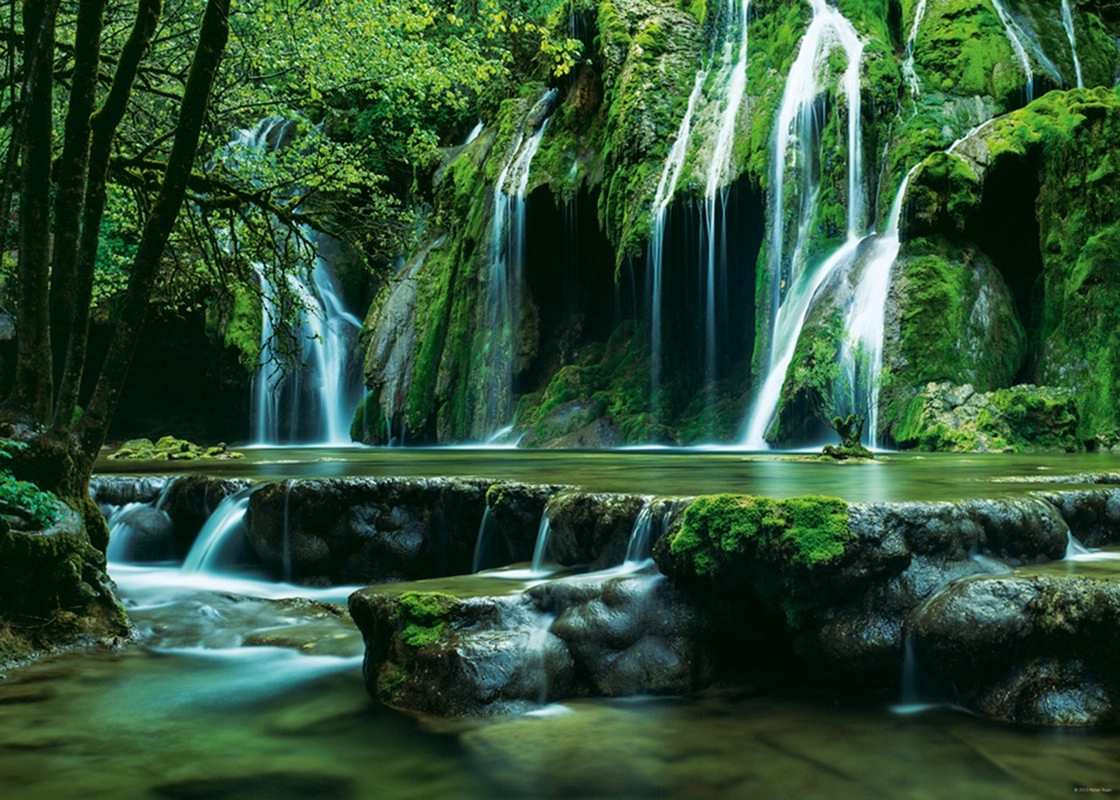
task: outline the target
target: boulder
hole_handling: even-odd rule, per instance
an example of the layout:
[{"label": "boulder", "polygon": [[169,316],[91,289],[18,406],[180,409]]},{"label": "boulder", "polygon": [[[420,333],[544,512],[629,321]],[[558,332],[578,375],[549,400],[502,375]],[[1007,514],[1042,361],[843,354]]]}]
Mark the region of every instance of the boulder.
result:
[{"label": "boulder", "polygon": [[914,612],[906,624],[919,665],[941,682],[956,689],[959,702],[987,716],[1005,721],[1039,725],[1099,725],[1120,721],[1120,586],[1117,582],[1078,577],[1031,576],[1014,575],[955,582]]}]

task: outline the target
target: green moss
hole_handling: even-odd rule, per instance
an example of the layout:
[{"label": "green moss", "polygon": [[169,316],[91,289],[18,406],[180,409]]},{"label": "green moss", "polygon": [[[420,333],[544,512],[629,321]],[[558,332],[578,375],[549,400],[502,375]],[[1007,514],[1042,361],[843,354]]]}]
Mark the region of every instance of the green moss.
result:
[{"label": "green moss", "polygon": [[368,393],[358,405],[350,429],[350,436],[352,441],[365,444],[376,445],[382,444],[388,441],[389,432],[386,425],[385,415],[380,407],[379,398],[376,393]]},{"label": "green moss", "polygon": [[438,592],[418,592],[410,591],[402,594],[399,598],[392,620],[400,627],[399,640],[402,645],[413,650],[428,646],[439,640],[446,630],[452,614],[459,604],[459,600],[451,595]]},{"label": "green moss", "polygon": [[243,453],[229,450],[222,444],[211,447],[205,447],[169,435],[160,438],[155,444],[146,438],[133,439],[125,442],[107,458],[114,460],[158,460],[233,459],[243,458]]},{"label": "green moss", "polygon": [[702,584],[719,593],[745,581],[765,605],[781,612],[790,631],[801,629],[817,611],[827,605],[829,568],[839,563],[855,539],[848,526],[848,504],[837,498],[806,496],[783,500],[726,494],[696,498],[685,510],[679,530],[671,534],[668,545],[673,571],[691,585]]}]

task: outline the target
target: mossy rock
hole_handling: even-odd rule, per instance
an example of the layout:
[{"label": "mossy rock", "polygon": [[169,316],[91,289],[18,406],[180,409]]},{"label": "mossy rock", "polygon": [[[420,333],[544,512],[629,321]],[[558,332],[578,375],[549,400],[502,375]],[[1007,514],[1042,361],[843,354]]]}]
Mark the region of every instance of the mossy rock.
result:
[{"label": "mossy rock", "polygon": [[1078,436],[1079,422],[1076,399],[1067,389],[1021,385],[988,393],[977,393],[968,385],[958,387],[947,383],[931,383],[911,401],[898,430],[899,446],[926,451],[975,452],[1081,451],[1085,446]]},{"label": "mossy rock", "polygon": [[243,458],[243,453],[229,450],[224,443],[213,446],[205,447],[168,435],[162,437],[154,443],[149,438],[139,438],[126,441],[112,454],[107,457],[114,460],[175,460],[179,461],[202,460],[222,460]]},{"label": "mossy rock", "polygon": [[789,633],[796,633],[811,622],[816,613],[828,607],[831,597],[828,575],[830,569],[841,564],[855,538],[848,526],[848,504],[838,498],[807,496],[778,500],[770,498],[724,494],[697,498],[685,509],[680,522],[655,546],[656,561],[670,577],[708,597],[715,596],[719,604],[748,606],[743,597],[718,596],[725,592],[750,594],[772,613],[779,613]]}]

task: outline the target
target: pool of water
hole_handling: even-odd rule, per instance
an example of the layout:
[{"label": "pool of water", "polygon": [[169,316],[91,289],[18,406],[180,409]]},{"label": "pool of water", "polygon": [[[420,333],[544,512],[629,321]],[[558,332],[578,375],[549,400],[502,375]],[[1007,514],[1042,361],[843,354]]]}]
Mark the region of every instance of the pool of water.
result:
[{"label": "pool of water", "polygon": [[753,453],[683,450],[644,450],[588,452],[453,448],[401,449],[355,447],[351,448],[268,448],[244,450],[243,460],[178,462],[99,461],[97,471],[103,474],[195,473],[262,479],[359,476],[382,477],[469,476],[540,483],[573,484],[592,491],[631,492],[683,496],[727,492],[786,497],[802,494],[826,494],[851,501],[940,500],[1005,496],[1054,487],[1054,478],[1120,470],[1120,457],[1111,454],[969,455],[937,454],[886,454],[870,462],[838,462],[806,454]]},{"label": "pool of water", "polygon": [[[546,707],[528,717],[476,720],[427,719],[393,711],[369,700],[361,676],[362,641],[343,609],[350,587],[315,590],[232,576],[181,572],[176,565],[110,567],[141,636],[140,643],[116,654],[73,654],[9,672],[0,681],[0,798],[456,798],[570,798],[574,797],[981,798],[1066,797],[1077,791],[1120,792],[1120,735],[1113,731],[1034,730],[991,723],[947,707],[900,714],[894,698],[762,694],[738,686],[684,698],[584,699]],[[673,494],[730,491],[786,496],[805,493],[837,494],[851,500],[942,499],[1004,495],[1053,486],[1050,477],[1113,470],[1115,456],[888,457],[871,464],[841,465],[788,456],[654,451],[589,454],[446,450],[352,450],[248,451],[246,461],[197,465],[106,462],[114,472],[198,471],[265,479],[349,475],[464,475],[576,484],[592,489]],[[1049,568],[1108,578],[1120,575],[1120,558],[1102,554]],[[484,578],[446,578],[440,587],[464,592]],[[493,577],[495,592],[516,591],[520,582]]]}]

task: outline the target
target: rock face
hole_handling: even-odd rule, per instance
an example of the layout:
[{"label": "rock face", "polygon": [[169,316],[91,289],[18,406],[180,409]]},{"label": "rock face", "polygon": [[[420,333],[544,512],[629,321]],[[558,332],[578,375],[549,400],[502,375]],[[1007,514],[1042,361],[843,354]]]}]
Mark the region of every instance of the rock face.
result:
[{"label": "rock face", "polygon": [[1120,718],[1120,583],[1085,578],[1040,576],[987,578],[957,582],[915,612],[907,626],[918,662],[936,678],[959,692],[958,701],[988,717],[1023,724],[1070,726],[1111,724]]},{"label": "rock face", "polygon": [[443,479],[353,480],[296,481],[270,484],[253,493],[246,516],[250,544],[271,571],[292,581],[313,585],[373,583],[470,572],[476,538],[486,504],[487,481]]},{"label": "rock face", "polygon": [[1078,415],[1076,399],[1068,390],[1022,385],[985,393],[976,393],[970,385],[957,386],[945,382],[929,384],[912,400],[896,433],[899,446],[930,451],[981,452],[1017,452],[1041,450],[1076,451],[1085,449],[1078,436]]},{"label": "rock face", "polygon": [[593,574],[580,578],[548,582],[520,594],[459,598],[436,592],[384,593],[373,587],[351,595],[349,610],[366,637],[365,680],[371,696],[395,706],[444,715],[485,715],[522,712],[549,702],[580,696],[617,696],[685,693],[703,684],[706,661],[697,639],[698,617],[678,598],[662,575],[650,574],[621,575]]}]

